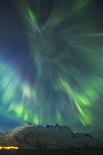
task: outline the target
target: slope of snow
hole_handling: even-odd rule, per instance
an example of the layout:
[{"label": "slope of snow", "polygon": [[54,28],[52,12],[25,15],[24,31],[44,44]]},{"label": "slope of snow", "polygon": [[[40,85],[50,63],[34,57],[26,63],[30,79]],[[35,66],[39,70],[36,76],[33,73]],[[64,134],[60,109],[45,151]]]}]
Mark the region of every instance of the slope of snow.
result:
[{"label": "slope of snow", "polygon": [[5,133],[0,135],[0,145],[15,145],[20,147],[21,148],[32,148],[53,149],[73,149],[92,148],[103,148],[103,147],[102,143],[98,140],[87,134],[79,133],[73,133],[68,127],[64,126],[57,126],[59,125],[53,126],[46,126],[46,127],[39,125],[38,126],[27,124],[23,124],[23,125],[16,127],[16,128]]}]

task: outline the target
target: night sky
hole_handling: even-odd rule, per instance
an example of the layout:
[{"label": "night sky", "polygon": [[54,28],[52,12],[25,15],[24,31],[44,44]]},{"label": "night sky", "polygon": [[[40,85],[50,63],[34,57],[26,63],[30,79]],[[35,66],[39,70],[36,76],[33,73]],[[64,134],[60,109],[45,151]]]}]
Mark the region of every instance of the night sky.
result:
[{"label": "night sky", "polygon": [[2,131],[7,130],[25,122],[44,125],[49,124],[53,124],[68,125],[73,131],[95,133],[102,137],[103,123],[103,69],[103,12],[102,8],[103,4],[100,0],[41,0],[0,0],[0,130]]}]

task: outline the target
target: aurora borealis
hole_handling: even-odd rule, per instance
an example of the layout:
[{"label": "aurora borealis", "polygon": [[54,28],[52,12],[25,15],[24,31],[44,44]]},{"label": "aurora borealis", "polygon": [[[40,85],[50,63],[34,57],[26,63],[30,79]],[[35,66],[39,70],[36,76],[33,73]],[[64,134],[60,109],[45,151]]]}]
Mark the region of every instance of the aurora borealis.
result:
[{"label": "aurora borealis", "polygon": [[[0,53],[0,113],[7,116],[8,118],[25,122],[30,122],[34,124],[57,124],[68,125],[75,129],[79,126],[79,128],[96,129],[103,129],[102,121],[103,113],[103,105],[102,101],[103,95],[103,25],[100,5],[100,1],[97,2],[93,0],[58,0],[50,2],[46,0],[17,0],[19,1],[13,0],[9,2],[11,3],[16,15],[14,16],[21,25],[20,32],[20,40],[25,48],[18,48],[21,52],[14,50],[12,53],[9,48],[8,51],[10,52]],[[20,57],[21,62],[15,61],[18,54],[18,61]],[[13,28],[15,32],[17,28]]]}]

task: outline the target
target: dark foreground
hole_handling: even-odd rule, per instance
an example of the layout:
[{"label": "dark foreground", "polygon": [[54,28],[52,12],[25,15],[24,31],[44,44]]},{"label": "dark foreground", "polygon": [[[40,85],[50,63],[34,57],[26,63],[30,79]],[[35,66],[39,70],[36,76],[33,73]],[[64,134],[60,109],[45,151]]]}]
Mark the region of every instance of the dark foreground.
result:
[{"label": "dark foreground", "polygon": [[9,154],[7,155],[11,154],[10,155],[16,154],[14,155],[20,155],[18,154],[23,155],[35,155],[33,154],[38,155],[39,155],[43,154],[41,155],[46,154],[44,155],[49,154],[47,155],[51,154],[49,155],[53,154],[54,155],[54,154],[59,155],[78,155],[76,154],[85,155],[103,155],[103,150],[101,149],[89,149],[75,150],[41,150],[37,149],[39,150],[35,149],[31,149],[33,150],[27,149],[29,150],[25,150],[11,151],[0,151],[0,154]]}]

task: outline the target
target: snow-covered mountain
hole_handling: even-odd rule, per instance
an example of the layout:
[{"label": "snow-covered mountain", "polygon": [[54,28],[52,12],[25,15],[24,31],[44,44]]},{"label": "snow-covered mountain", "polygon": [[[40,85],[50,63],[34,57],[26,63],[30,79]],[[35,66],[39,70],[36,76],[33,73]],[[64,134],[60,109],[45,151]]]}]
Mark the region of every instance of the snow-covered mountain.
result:
[{"label": "snow-covered mountain", "polygon": [[68,127],[64,126],[54,125],[56,126],[48,126],[50,125],[45,126],[28,124],[24,124],[22,125],[17,127],[7,132],[3,133],[0,134],[0,145],[13,145],[17,146],[22,149],[29,149],[27,148],[34,149],[38,148],[43,149],[74,149],[82,149],[86,148],[89,149],[99,148],[103,148],[103,143],[98,140],[99,139],[94,138],[90,135],[81,133],[73,133]]}]

